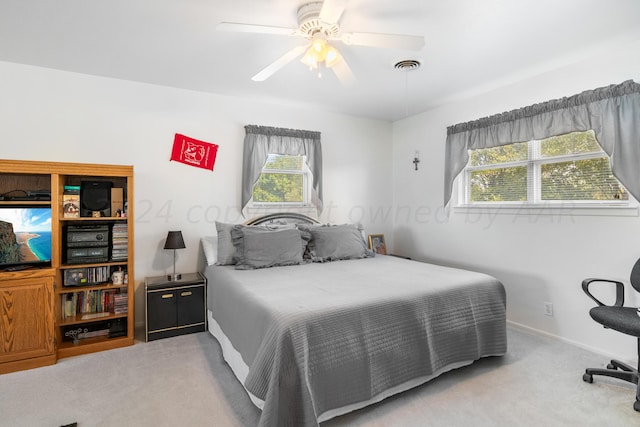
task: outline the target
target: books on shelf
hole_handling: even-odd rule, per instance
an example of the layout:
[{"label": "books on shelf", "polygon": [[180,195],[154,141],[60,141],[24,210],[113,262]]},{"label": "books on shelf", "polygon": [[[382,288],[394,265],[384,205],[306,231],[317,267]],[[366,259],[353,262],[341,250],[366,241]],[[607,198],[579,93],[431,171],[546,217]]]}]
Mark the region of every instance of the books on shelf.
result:
[{"label": "books on shelf", "polygon": [[62,318],[64,320],[74,318],[79,315],[82,320],[85,320],[107,316],[111,313],[120,314],[124,314],[128,312],[128,296],[126,292],[119,294],[117,289],[100,289],[96,290],[90,290],[61,294]]}]

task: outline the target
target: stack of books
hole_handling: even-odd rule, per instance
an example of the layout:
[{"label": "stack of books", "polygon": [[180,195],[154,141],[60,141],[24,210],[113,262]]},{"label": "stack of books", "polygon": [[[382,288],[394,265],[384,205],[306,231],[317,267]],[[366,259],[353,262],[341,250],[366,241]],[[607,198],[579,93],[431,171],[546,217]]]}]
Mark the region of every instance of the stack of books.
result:
[{"label": "stack of books", "polygon": [[117,223],[113,225],[112,234],[112,261],[126,261],[128,258],[128,231],[126,223]]},{"label": "stack of books", "polygon": [[[82,319],[87,319],[108,316],[109,312],[115,312],[115,298],[118,295],[115,289],[107,289],[103,290],[93,290],[71,293],[62,294],[62,320],[74,318],[80,314]],[[125,310],[126,308],[126,300],[125,302]]]}]

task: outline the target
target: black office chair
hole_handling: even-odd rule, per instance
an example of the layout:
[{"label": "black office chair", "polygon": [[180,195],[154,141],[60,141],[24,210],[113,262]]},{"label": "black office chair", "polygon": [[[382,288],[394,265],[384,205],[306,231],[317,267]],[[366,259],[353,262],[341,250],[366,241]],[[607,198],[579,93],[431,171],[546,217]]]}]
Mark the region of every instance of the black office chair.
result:
[{"label": "black office chair", "polygon": [[[636,398],[633,406],[636,411],[640,411],[640,386],[639,382],[640,374],[640,309],[633,307],[624,307],[624,286],[622,282],[604,279],[589,278],[582,281],[582,287],[585,293],[599,305],[591,309],[589,313],[594,320],[605,327],[636,337],[638,342],[638,370],[618,360],[611,360],[606,369],[598,368],[588,368],[583,375],[583,381],[593,383],[593,375],[601,375],[621,379],[637,385]],[[594,282],[608,282],[616,285],[616,300],[614,305],[608,306],[602,303],[589,292],[589,285]],[[640,258],[633,267],[630,278],[630,284],[640,293]]]}]

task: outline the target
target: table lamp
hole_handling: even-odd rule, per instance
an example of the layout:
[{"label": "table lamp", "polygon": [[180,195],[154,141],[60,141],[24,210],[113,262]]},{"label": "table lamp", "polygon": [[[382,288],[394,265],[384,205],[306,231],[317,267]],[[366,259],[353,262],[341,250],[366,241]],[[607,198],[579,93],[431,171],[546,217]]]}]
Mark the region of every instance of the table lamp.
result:
[{"label": "table lamp", "polygon": [[176,281],[181,279],[181,274],[175,272],[176,258],[176,249],[182,249],[186,247],[183,238],[181,231],[169,231],[165,242],[164,249],[173,249],[173,274],[168,275],[167,278],[170,281]]}]

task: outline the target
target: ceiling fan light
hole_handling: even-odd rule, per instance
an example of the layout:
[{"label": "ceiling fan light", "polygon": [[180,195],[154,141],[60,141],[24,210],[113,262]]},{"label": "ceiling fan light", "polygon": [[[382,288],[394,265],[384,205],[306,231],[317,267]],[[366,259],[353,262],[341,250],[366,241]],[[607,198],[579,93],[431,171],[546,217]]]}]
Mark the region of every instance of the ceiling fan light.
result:
[{"label": "ceiling fan light", "polygon": [[301,58],[301,62],[306,65],[311,69],[317,68],[319,62],[315,53],[312,46],[306,52],[304,56]]},{"label": "ceiling fan light", "polygon": [[312,43],[311,49],[313,49],[318,55],[323,56],[326,54],[327,44],[325,40],[319,37],[315,37]]},{"label": "ceiling fan light", "polygon": [[340,59],[340,55],[338,51],[333,46],[327,45],[327,49],[326,53],[325,62],[327,68],[330,68],[336,64]]},{"label": "ceiling fan light", "polygon": [[312,69],[318,68],[319,65],[324,63],[327,68],[334,66],[340,59],[340,54],[335,48],[327,43],[321,39],[319,44],[314,41],[300,61]]}]

